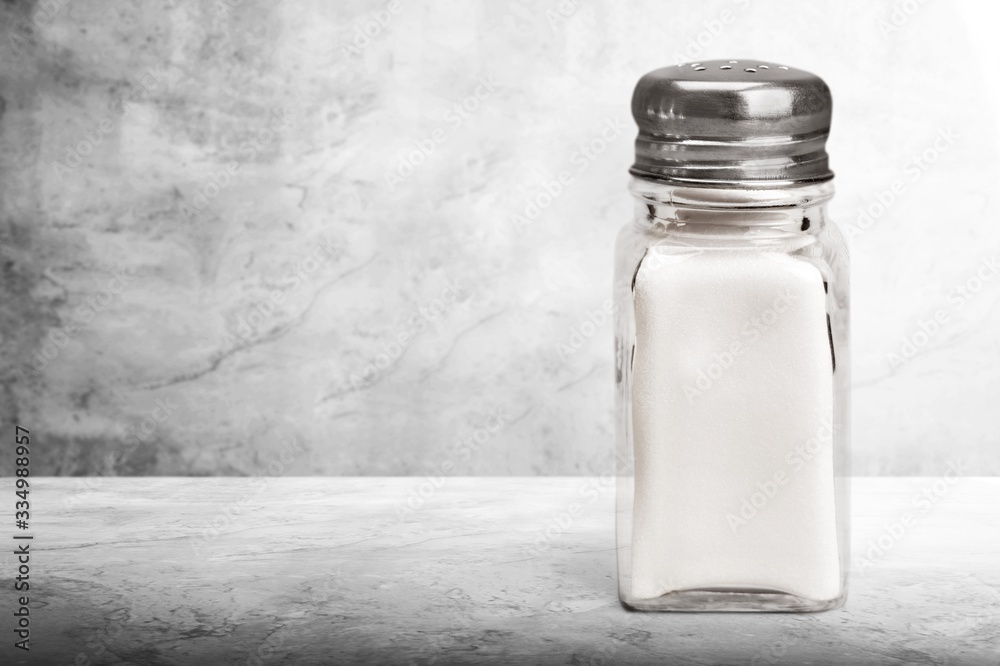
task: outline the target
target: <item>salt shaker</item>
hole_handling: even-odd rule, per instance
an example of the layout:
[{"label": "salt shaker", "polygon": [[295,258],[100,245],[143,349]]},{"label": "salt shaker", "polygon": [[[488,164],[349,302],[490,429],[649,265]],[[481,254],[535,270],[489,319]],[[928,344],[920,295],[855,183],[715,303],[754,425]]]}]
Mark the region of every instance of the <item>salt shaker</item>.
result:
[{"label": "salt shaker", "polygon": [[642,76],[635,89],[631,108],[639,129],[630,188],[635,200],[635,219],[618,234],[615,261],[617,437],[617,544],[620,600],[628,609],[690,611],[815,611],[839,607],[846,597],[848,560],[849,326],[848,256],[842,234],[826,215],[833,188],[826,150],[832,107],[831,91],[820,77],[796,68],[755,60],[717,60],[669,66]]}]

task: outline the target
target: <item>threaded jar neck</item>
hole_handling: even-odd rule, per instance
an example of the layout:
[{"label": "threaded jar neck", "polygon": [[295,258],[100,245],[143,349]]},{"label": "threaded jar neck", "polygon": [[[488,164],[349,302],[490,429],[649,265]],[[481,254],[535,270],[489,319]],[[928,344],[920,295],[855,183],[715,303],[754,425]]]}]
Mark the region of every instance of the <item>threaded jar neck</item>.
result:
[{"label": "threaded jar neck", "polygon": [[834,193],[833,181],[752,188],[733,186],[688,186],[632,176],[629,188],[636,201],[636,222],[656,227],[683,227],[691,225],[749,227],[765,228],[791,232],[818,232],[826,223],[826,205]]}]

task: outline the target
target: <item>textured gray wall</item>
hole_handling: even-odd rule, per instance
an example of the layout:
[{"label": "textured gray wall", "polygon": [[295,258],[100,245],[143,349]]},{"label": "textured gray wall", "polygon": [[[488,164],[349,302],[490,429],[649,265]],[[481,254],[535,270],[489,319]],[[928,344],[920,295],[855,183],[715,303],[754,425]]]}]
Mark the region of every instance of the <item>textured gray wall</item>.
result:
[{"label": "textured gray wall", "polygon": [[[52,0],[47,3],[3,3],[2,68],[0,378],[4,433],[13,421],[33,429],[36,474],[572,474],[598,471],[610,461],[612,440],[611,332],[600,314],[610,289],[610,252],[615,231],[632,213],[625,187],[633,132],[627,104],[638,75],[682,59],[749,56],[788,62],[824,75],[837,101],[831,152],[840,190],[832,212],[852,233],[855,300],[855,470],[863,474],[941,474],[950,459],[960,458],[968,473],[1000,474],[1000,275],[985,280],[968,298],[955,296],[999,250],[996,54],[986,5],[925,3],[913,15],[894,13],[892,3],[736,1],[619,4],[607,2],[293,2],[176,0],[169,3]],[[562,192],[527,223],[517,217],[563,171],[572,176]],[[948,320],[924,340],[919,325],[943,310]],[[916,336],[913,359],[896,358]]]}]

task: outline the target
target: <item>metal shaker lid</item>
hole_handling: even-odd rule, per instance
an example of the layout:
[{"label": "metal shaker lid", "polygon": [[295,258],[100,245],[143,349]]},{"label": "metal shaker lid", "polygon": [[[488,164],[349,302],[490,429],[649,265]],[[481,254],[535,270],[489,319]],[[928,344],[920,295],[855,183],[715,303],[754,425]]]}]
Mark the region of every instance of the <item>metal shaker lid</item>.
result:
[{"label": "metal shaker lid", "polygon": [[726,185],[767,186],[828,180],[833,177],[824,146],[830,129],[832,98],[829,88],[821,78],[806,71],[764,61],[740,59],[686,63],[649,72],[637,82],[632,101],[632,113],[640,131],[635,143],[636,159],[630,171],[635,176],[702,185],[722,184]]}]

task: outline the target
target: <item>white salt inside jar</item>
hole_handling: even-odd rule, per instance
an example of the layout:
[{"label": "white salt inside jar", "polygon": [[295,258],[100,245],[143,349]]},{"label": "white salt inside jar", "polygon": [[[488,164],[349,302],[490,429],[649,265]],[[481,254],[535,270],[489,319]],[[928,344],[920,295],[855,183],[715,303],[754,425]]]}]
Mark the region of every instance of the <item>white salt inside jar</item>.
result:
[{"label": "white salt inside jar", "polygon": [[828,329],[823,278],[814,265],[779,252],[724,250],[678,256],[652,247],[637,271],[634,286],[635,349],[632,364],[632,417],[635,463],[631,590],[635,599],[652,599],[673,591],[719,589],[778,591],[815,600],[830,600],[840,594],[840,564],[837,539],[831,423],[833,418],[833,359]]}]

